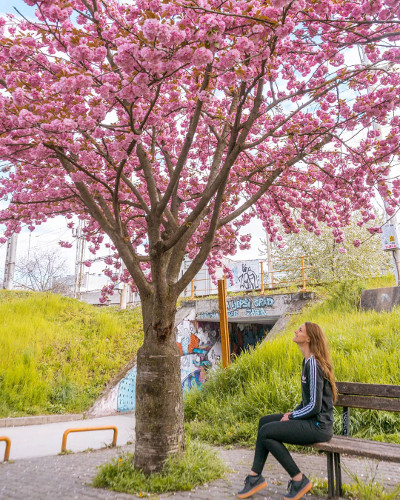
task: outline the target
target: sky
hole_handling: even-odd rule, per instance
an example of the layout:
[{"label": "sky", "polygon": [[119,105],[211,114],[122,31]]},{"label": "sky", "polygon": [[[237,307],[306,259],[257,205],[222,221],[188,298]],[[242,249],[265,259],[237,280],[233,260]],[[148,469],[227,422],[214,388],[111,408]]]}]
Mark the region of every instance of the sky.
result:
[{"label": "sky", "polygon": [[27,5],[21,0],[0,0],[0,13],[15,13],[14,7],[20,11],[22,15],[27,16],[34,16],[34,8]]}]

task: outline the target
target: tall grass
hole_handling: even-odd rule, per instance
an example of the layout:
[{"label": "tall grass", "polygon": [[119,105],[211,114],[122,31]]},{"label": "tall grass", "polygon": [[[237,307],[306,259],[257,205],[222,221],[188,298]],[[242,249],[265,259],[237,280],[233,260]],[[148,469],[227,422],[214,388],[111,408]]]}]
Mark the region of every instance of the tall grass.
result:
[{"label": "tall grass", "polygon": [[109,380],[129,361],[133,358],[142,341],[141,315],[139,311],[119,311],[111,308],[101,309],[67,298],[47,293],[14,292],[2,291],[0,295],[0,417],[46,413],[80,412],[89,408]]},{"label": "tall grass", "polygon": [[[358,310],[361,287],[356,284],[344,284],[329,291],[330,298],[307,309],[292,319],[285,332],[275,340],[264,342],[253,350],[243,354],[226,370],[218,369],[201,390],[189,392],[185,399],[185,412],[188,433],[208,441],[220,444],[254,444],[259,417],[266,414],[288,411],[299,403],[302,354],[292,340],[295,327],[308,320],[321,325],[329,340],[337,380],[393,384],[400,384],[400,306],[389,313]],[[400,427],[400,415],[395,413],[352,410],[352,435],[388,441],[399,441],[397,432]],[[336,414],[336,425],[339,432],[340,418]]]}]

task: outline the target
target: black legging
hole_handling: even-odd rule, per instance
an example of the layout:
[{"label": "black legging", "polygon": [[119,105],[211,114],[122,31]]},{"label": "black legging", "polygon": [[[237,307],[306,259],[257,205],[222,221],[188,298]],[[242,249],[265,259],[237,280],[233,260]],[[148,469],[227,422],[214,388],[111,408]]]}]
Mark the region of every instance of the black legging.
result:
[{"label": "black legging", "polygon": [[296,420],[280,421],[284,414],[267,415],[260,419],[254,459],[252,470],[257,473],[261,474],[269,452],[273,455],[293,479],[300,471],[289,452],[283,443],[299,445],[305,445],[327,441],[332,437],[332,434],[321,430],[310,420]]}]

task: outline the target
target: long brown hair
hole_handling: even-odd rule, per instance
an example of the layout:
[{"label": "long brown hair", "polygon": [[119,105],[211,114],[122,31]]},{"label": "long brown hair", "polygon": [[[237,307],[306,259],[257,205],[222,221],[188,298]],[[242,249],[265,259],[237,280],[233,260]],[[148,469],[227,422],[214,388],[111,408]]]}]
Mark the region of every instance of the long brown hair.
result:
[{"label": "long brown hair", "polygon": [[327,338],[319,325],[311,322],[305,322],[306,332],[310,340],[310,350],[321,367],[324,377],[331,383],[333,400],[336,403],[337,395],[337,391],[331,358],[330,356]]}]

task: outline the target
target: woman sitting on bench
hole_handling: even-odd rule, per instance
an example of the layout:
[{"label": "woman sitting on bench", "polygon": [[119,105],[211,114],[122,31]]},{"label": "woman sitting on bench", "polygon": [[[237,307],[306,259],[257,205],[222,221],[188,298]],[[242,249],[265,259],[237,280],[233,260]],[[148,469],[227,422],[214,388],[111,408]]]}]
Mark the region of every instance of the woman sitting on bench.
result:
[{"label": "woman sitting on bench", "polygon": [[299,347],[304,357],[301,380],[302,392],[302,401],[292,412],[265,416],[260,419],[254,459],[252,470],[245,480],[245,487],[237,493],[239,498],[247,498],[266,487],[267,483],[261,474],[269,452],[278,460],[291,477],[288,493],[284,496],[285,500],[301,499],[312,487],[311,481],[301,472],[283,443],[299,445],[307,445],[319,442],[329,441],[333,435],[333,404],[336,399],[337,393],[327,340],[321,328],[315,323],[306,322],[296,330],[293,340]]}]

